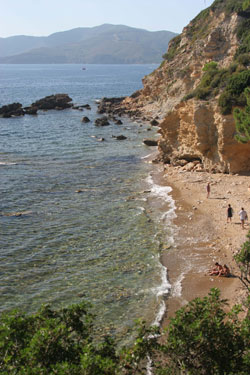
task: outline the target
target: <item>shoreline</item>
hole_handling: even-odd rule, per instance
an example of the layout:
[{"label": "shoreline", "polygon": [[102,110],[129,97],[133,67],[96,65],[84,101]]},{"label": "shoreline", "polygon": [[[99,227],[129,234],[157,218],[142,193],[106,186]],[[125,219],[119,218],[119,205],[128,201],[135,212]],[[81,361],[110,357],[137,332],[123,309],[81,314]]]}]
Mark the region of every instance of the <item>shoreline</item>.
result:
[{"label": "shoreline", "polygon": [[[250,182],[250,176],[245,176],[218,174],[212,174],[205,172],[193,172],[185,171],[181,168],[167,165],[159,177],[163,186],[169,186],[173,189],[169,194],[174,200],[176,217],[172,220],[172,224],[175,228],[173,246],[169,246],[161,251],[160,259],[163,266],[167,268],[167,277],[171,285],[171,289],[165,300],[166,308],[161,324],[164,328],[177,310],[196,297],[203,297],[207,295],[211,288],[219,288],[221,292],[221,297],[228,300],[229,307],[241,302],[246,294],[246,290],[239,278],[240,271],[233,258],[234,255],[245,241],[250,226],[247,221],[246,230],[241,229],[238,213],[242,205],[250,214],[250,193],[248,189]],[[211,269],[216,261],[229,266],[232,276],[228,278],[205,275]],[[226,222],[226,210],[229,202],[233,208],[234,213],[231,224]],[[206,197],[206,185],[208,181],[211,185],[211,193],[209,198]]]}]

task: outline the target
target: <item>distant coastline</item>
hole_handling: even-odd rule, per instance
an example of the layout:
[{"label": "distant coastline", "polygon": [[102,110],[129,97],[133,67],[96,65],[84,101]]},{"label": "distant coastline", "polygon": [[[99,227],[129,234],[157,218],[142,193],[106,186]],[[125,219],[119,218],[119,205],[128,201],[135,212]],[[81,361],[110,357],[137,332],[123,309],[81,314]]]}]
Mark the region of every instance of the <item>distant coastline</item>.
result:
[{"label": "distant coastline", "polygon": [[4,38],[0,38],[0,64],[86,64],[141,64],[160,63],[162,60],[162,56],[167,50],[169,41],[178,34],[170,31],[158,31],[154,32],[121,25],[104,24],[104,25],[88,28],[78,28],[62,32],[58,32],[45,37],[37,37],[20,35]]}]

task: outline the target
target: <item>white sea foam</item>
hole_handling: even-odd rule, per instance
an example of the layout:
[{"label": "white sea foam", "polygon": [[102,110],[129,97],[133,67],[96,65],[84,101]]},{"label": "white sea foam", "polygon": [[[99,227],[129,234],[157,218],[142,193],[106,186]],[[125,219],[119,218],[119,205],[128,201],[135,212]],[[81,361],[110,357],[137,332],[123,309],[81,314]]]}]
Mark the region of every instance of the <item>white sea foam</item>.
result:
[{"label": "white sea foam", "polygon": [[[159,266],[161,270],[161,284],[158,286],[151,289],[154,294],[158,297],[162,297],[168,295],[171,288],[171,286],[168,280],[167,275],[167,268],[161,264]],[[166,309],[165,303],[162,299],[160,306],[155,318],[154,322],[151,324],[159,326],[162,319],[165,313]]]},{"label": "white sea foam", "polygon": [[143,160],[143,159],[147,159],[147,158],[151,157],[152,153],[148,154],[145,156],[140,158]]},{"label": "white sea foam", "polygon": [[152,195],[158,199],[162,199],[164,202],[168,203],[169,207],[168,211],[162,215],[162,219],[166,219],[167,218],[172,219],[176,217],[175,210],[176,209],[175,202],[173,199],[169,194],[172,190],[173,189],[169,186],[165,186],[159,185],[155,183],[151,174],[147,177],[146,181],[150,187],[151,192],[151,196]]},{"label": "white sea foam", "polygon": [[15,165],[18,163],[8,162],[1,162],[0,160],[0,165]]},{"label": "white sea foam", "polygon": [[137,211],[136,216],[137,216],[143,213],[144,211],[145,213],[145,208],[143,207],[137,206],[138,213]]},{"label": "white sea foam", "polygon": [[169,293],[169,291],[171,288],[171,286],[167,278],[167,268],[160,263],[159,262],[159,266],[161,270],[161,281],[162,281],[160,285],[151,289],[157,297],[160,297],[165,295]]},{"label": "white sea foam", "polygon": [[[167,278],[167,271],[166,267],[161,264],[160,263],[161,271],[161,277],[162,281],[161,285],[157,287],[152,289],[152,291],[158,296],[156,297],[161,297],[168,294],[171,288],[171,286]],[[151,325],[154,326],[158,326],[160,325],[166,310],[166,306],[164,300],[161,300],[159,308],[155,318]],[[149,375],[153,375],[152,368],[152,361],[150,357],[150,356],[147,357],[146,374]]]},{"label": "white sea foam", "polygon": [[182,282],[185,276],[185,274],[183,273],[181,273],[176,281],[172,286],[172,296],[175,297],[180,297],[182,292]]}]

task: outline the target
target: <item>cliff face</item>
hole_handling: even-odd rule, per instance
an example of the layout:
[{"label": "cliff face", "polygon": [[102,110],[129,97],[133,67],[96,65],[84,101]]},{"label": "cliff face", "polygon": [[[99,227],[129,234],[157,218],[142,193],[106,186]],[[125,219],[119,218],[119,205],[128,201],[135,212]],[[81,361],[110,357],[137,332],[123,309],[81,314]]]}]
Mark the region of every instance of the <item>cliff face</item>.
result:
[{"label": "cliff face", "polygon": [[228,172],[232,173],[245,172],[250,170],[250,143],[246,144],[241,144],[235,141],[234,137],[235,131],[235,123],[232,115],[225,116],[221,115],[215,103],[206,103],[194,100],[178,104],[168,115],[167,114],[161,124],[160,134],[163,136],[159,142],[159,147],[161,158],[164,162],[180,165],[186,164],[185,161],[190,162],[184,168],[196,169],[200,171],[203,169],[215,172]]},{"label": "cliff face", "polygon": [[237,37],[237,28],[243,16],[236,12],[228,14],[222,10],[210,7],[195,18],[188,26],[184,28],[182,34],[172,40],[169,45],[168,51],[161,66],[148,76],[143,79],[144,88],[131,97],[125,99],[123,104],[132,111],[139,111],[146,116],[160,118],[160,129],[161,139],[159,143],[160,158],[165,162],[178,163],[179,160],[191,162],[195,161],[195,168],[203,168],[220,172],[239,172],[250,171],[250,141],[246,144],[240,144],[234,139],[235,129],[235,122],[232,114],[222,116],[218,103],[218,98],[221,92],[219,88],[217,94],[207,100],[192,99],[183,101],[184,96],[197,88],[204,73],[203,68],[206,63],[215,61],[220,69],[227,68],[234,62],[234,57],[239,44]]}]

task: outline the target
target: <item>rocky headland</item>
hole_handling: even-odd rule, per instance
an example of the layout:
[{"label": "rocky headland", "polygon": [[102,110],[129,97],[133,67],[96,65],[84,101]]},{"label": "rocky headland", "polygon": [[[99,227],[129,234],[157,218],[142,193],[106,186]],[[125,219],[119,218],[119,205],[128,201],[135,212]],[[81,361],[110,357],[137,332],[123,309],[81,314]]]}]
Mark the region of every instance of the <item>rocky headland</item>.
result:
[{"label": "rocky headland", "polygon": [[[161,137],[159,143],[160,161],[174,165],[187,164],[193,161],[195,169],[215,172],[232,173],[248,172],[250,168],[250,143],[241,144],[236,141],[235,136],[236,131],[233,110],[236,106],[243,107],[247,104],[243,94],[245,88],[250,86],[250,74],[249,67],[250,61],[249,52],[245,44],[244,28],[249,28],[250,9],[242,10],[242,1],[229,2],[216,0],[213,5],[202,12],[185,28],[181,34],[170,41],[168,50],[160,67],[149,75],[143,78],[143,89],[134,93],[129,97],[118,100],[104,98],[99,107],[101,112],[127,115],[133,118],[147,120],[159,125]],[[234,91],[231,86],[237,86]]]},{"label": "rocky headland", "polygon": [[[168,304],[168,310],[170,315],[179,307],[196,296],[204,296],[212,286],[221,287],[223,296],[229,299],[231,303],[239,302],[239,298],[245,294],[244,284],[240,281],[240,272],[233,257],[246,239],[246,230],[241,230],[238,212],[243,205],[250,214],[250,140],[240,143],[236,140],[237,130],[233,112],[235,108],[245,111],[248,104],[244,92],[250,85],[249,27],[250,7],[245,7],[242,0],[232,1],[216,0],[210,7],[203,11],[183,29],[182,33],[170,41],[163,63],[154,72],[143,78],[143,88],[126,98],[104,98],[99,105],[99,112],[114,116],[128,116],[137,121],[144,121],[159,127],[158,155],[154,162],[162,162],[164,170],[160,179],[162,184],[170,185],[173,189],[172,193],[175,200],[177,217],[174,222],[178,228],[175,240],[177,248],[163,250],[162,261],[168,267],[171,285],[179,285],[179,291],[172,289]],[[213,278],[204,275],[216,260],[227,263],[231,269],[233,277],[229,279]],[[235,210],[234,223],[226,224],[226,210],[228,202],[232,204]],[[206,199],[206,183],[211,181],[213,193],[212,199]]]}]

